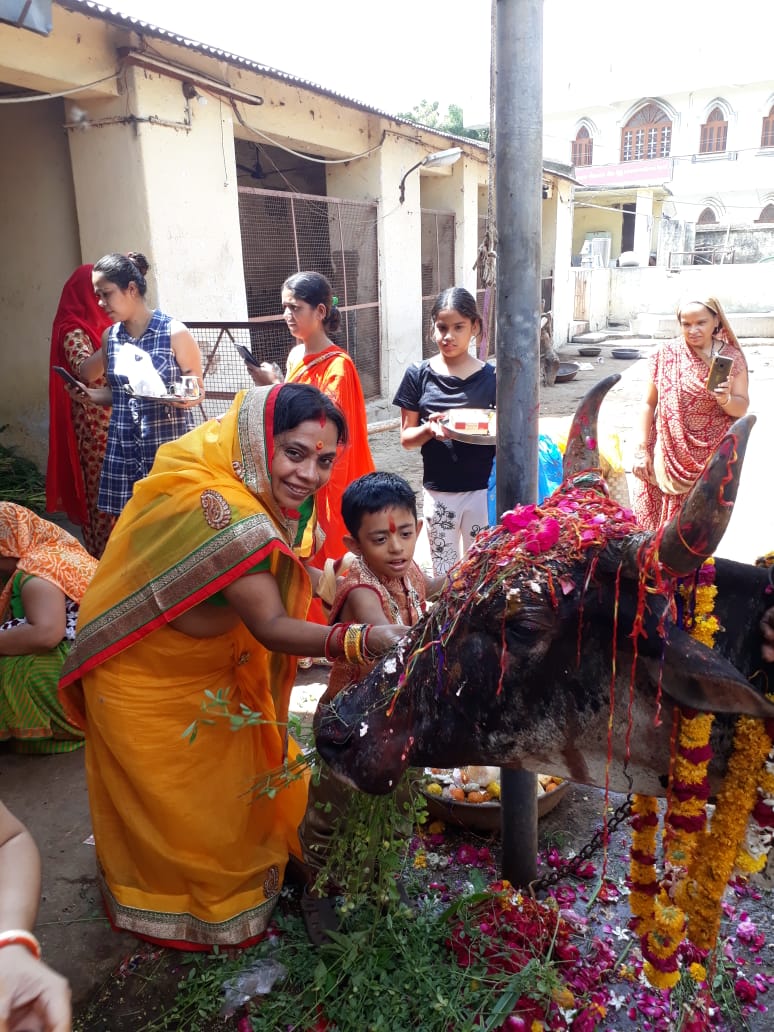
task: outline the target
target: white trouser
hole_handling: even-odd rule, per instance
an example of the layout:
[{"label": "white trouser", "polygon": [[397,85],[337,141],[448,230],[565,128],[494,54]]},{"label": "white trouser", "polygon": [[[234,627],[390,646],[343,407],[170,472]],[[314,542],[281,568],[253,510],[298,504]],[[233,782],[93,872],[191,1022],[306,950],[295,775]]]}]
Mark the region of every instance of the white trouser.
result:
[{"label": "white trouser", "polygon": [[439,492],[423,488],[423,514],[424,524],[423,533],[427,534],[433,571],[436,576],[446,573],[467,551],[476,535],[488,525],[487,489],[464,492]]}]

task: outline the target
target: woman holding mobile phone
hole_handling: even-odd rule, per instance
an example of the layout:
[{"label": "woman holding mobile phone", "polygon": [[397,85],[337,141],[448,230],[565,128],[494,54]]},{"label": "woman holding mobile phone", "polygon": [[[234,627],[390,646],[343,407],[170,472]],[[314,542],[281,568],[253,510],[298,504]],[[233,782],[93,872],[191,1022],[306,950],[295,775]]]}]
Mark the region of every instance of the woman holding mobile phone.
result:
[{"label": "woman holding mobile phone", "polygon": [[[749,407],[747,362],[719,301],[711,296],[700,300],[685,300],[678,306],[677,315],[682,335],[660,345],[649,358],[649,375],[639,422],[639,442],[635,450],[632,471],[637,479],[633,495],[633,511],[642,527],[653,530],[664,524],[679,510],[685,495],[699,476],[705,464],[733,421],[746,414]],[[730,373],[713,363],[716,356],[731,360]]]}]

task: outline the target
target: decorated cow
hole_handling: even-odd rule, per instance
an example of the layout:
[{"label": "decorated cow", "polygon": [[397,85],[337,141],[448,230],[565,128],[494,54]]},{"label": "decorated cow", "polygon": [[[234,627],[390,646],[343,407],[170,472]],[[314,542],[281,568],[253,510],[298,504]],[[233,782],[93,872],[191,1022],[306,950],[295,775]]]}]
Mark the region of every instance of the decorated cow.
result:
[{"label": "decorated cow", "polygon": [[[768,570],[726,561],[707,562],[720,541],[732,511],[752,416],[737,421],[719,446],[676,518],[656,534],[638,529],[631,514],[608,497],[597,471],[596,423],[600,402],[619,376],[599,382],[579,406],[567,444],[564,485],[540,506],[524,506],[504,515],[499,525],[481,533],[428,615],[364,680],[318,708],[314,723],[318,750],[337,776],[371,794],[389,793],[408,766],[454,767],[469,764],[493,764],[555,774],[578,782],[654,796],[665,795],[677,709],[715,712],[709,780],[713,790],[720,784],[731,749],[735,714],[774,718],[774,707],[761,691],[771,670],[761,661],[759,620],[772,600]],[[747,680],[758,671],[760,684]]]}]

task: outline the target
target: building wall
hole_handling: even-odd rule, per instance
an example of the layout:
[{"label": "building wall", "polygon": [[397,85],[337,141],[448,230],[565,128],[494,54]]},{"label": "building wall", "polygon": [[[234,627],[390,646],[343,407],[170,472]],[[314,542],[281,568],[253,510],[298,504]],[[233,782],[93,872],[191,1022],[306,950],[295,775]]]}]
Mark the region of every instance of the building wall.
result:
[{"label": "building wall", "polygon": [[63,101],[52,101],[0,106],[0,188],[0,224],[3,244],[0,250],[0,307],[3,329],[0,347],[3,374],[0,378],[0,426],[8,425],[1,438],[4,445],[12,445],[44,467],[47,453],[48,397],[48,369],[51,323],[65,279],[81,261],[66,138],[62,132]]},{"label": "building wall", "polygon": [[[161,39],[152,39],[152,55],[261,99],[263,104],[231,103],[217,92],[198,86],[207,103],[185,102],[180,76],[127,64],[120,70],[116,48],[141,49],[142,40],[132,31],[104,20],[62,10],[54,4],[54,31],[46,38],[0,24],[0,84],[45,91],[67,90],[106,77],[68,100],[0,107],[1,138],[13,141],[0,158],[0,200],[5,248],[0,259],[0,312],[9,340],[25,343],[17,378],[0,386],[0,411],[23,451],[45,466],[49,332],[62,284],[75,266],[114,250],[141,250],[150,260],[149,301],[182,319],[240,321],[247,313],[240,237],[235,144],[261,142],[303,165],[306,155],[341,163],[321,165],[328,195],[378,202],[379,282],[382,319],[382,385],[386,409],[407,364],[422,357],[420,208],[424,205],[454,212],[456,230],[455,279],[474,290],[479,217],[485,209],[487,176],[486,151],[463,141],[464,158],[448,168],[417,170],[406,180],[406,204],[398,203],[398,184],[407,170],[425,155],[451,146],[448,137],[363,109],[289,79],[276,78]],[[558,243],[544,259],[548,269],[570,258],[558,256]],[[544,235],[559,239],[546,222]]]}]

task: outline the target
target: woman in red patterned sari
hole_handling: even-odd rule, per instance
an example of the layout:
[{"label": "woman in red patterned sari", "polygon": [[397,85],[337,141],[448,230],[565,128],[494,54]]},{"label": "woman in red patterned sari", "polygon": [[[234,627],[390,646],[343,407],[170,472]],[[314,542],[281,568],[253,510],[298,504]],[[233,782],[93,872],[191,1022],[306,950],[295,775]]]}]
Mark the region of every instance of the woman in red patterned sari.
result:
[{"label": "woman in red patterned sari", "polygon": [[[642,527],[656,530],[679,510],[685,495],[699,476],[706,462],[734,420],[746,414],[749,406],[747,362],[718,299],[708,297],[701,301],[685,300],[676,311],[682,335],[661,345],[649,359],[650,373],[639,423],[639,444],[635,452],[632,471],[637,480],[633,500],[634,513]],[[706,387],[710,366],[715,355],[729,356],[733,362],[730,376],[713,389]]]},{"label": "woman in red patterned sari", "polygon": [[[99,485],[107,438],[110,409],[102,406],[74,404],[59,377],[50,371],[49,397],[50,401],[49,449],[46,483],[46,507],[49,512],[65,512],[71,522],[81,527],[85,548],[96,558],[100,558],[114,522],[114,517],[97,509]],[[65,283],[52,327],[50,365],[62,367],[81,380],[81,364],[100,348],[102,335],[111,322],[98,305],[92,282],[92,265],[80,265]],[[103,387],[106,382],[101,376],[93,385]]]}]

